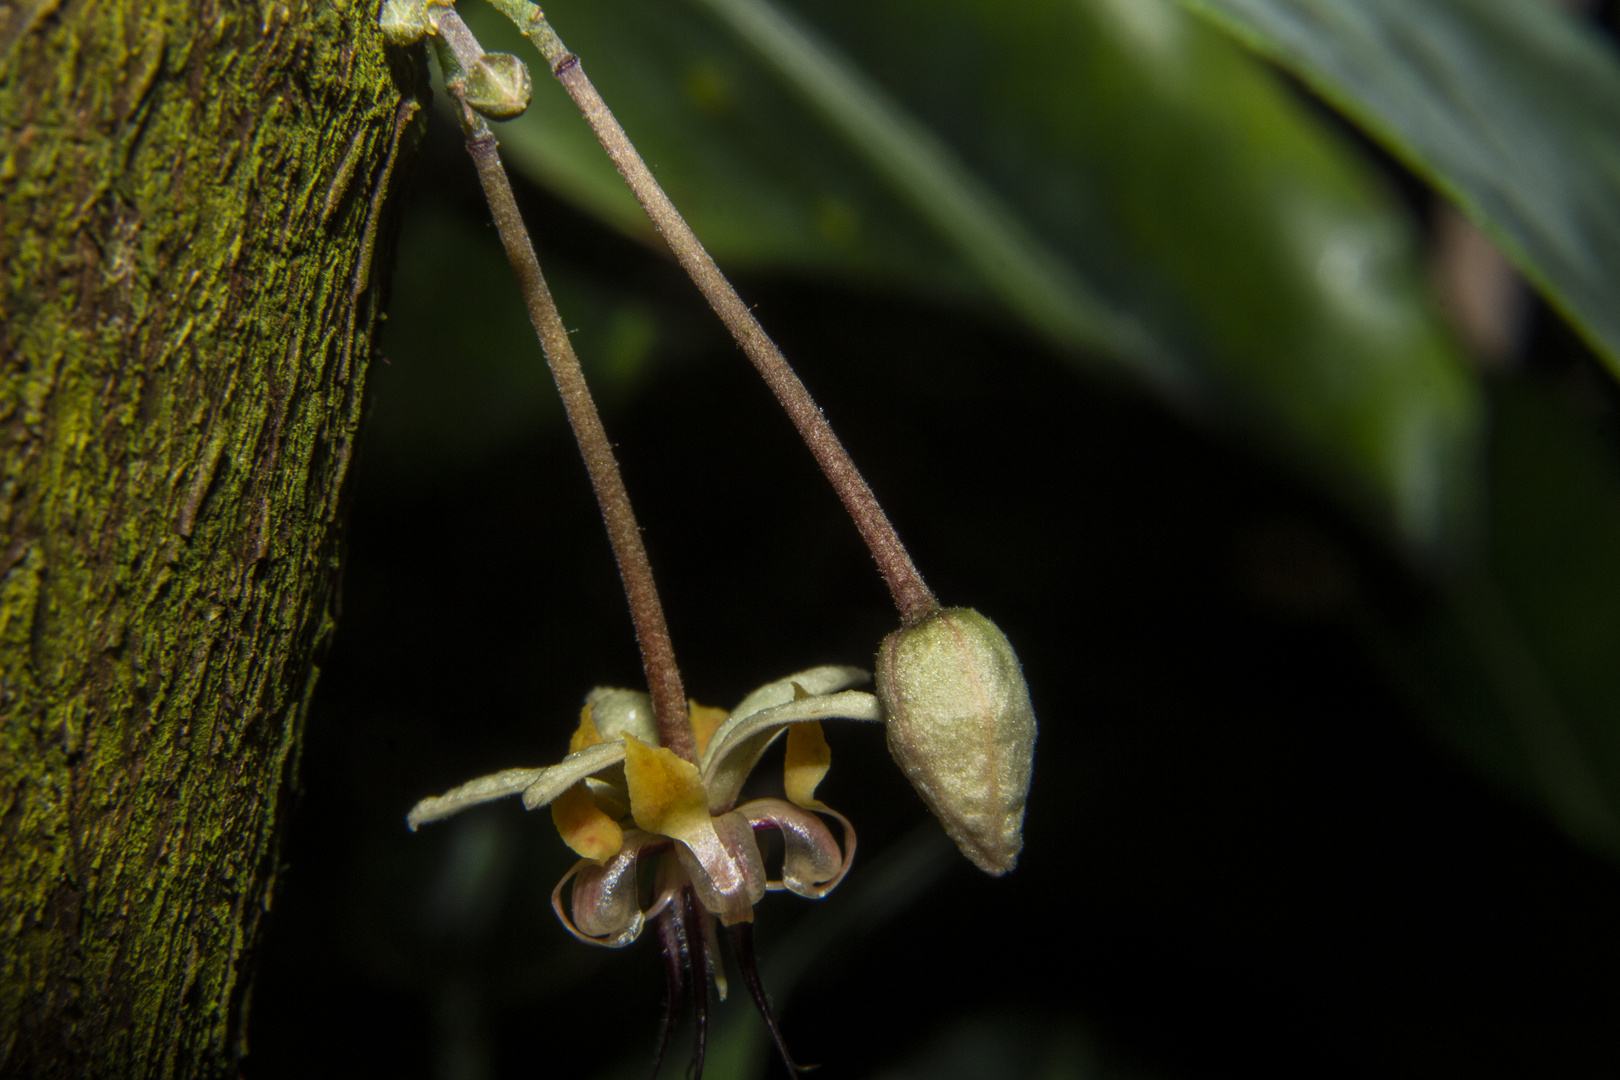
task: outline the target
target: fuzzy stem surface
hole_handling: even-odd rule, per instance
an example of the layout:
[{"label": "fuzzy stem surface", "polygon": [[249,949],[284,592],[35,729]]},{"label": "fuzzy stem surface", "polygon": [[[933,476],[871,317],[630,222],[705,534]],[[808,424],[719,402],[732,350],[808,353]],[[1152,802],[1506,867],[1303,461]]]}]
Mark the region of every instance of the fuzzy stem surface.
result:
[{"label": "fuzzy stem surface", "polygon": [[527,0],[491,0],[532,41],[591,126],[615,166],[677,258],[779,401],[851,516],[880,569],[904,622],[911,625],[939,611],[940,605],[926,585],[878,501],[809,392],[662,189],[597,90],[585,74],[577,56],[569,51],[536,6]]},{"label": "fuzzy stem surface", "polygon": [[[468,152],[472,158],[501,239],[581,451],[608,532],[633,619],[661,744],[687,761],[696,761],[696,748],[681,678],[647,553],[616,459],[568,334],[544,278],[489,126],[458,97]],[[452,48],[472,38],[459,16],[451,9],[439,17],[440,32]],[[455,95],[456,79],[447,72],[446,84]],[[458,67],[467,65],[458,49]]]}]

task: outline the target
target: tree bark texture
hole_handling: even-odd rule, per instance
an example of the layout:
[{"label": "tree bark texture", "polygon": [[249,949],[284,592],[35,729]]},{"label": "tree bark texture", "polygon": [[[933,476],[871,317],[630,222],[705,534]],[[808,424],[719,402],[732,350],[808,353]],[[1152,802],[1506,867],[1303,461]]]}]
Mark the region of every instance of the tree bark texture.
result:
[{"label": "tree bark texture", "polygon": [[385,52],[373,4],[336,0],[0,0],[0,657],[0,1077],[205,1076],[234,1073],[242,1039],[253,945],[273,890],[304,714],[335,609],[342,499],[381,299],[380,257],[398,159],[416,132],[419,60]]}]

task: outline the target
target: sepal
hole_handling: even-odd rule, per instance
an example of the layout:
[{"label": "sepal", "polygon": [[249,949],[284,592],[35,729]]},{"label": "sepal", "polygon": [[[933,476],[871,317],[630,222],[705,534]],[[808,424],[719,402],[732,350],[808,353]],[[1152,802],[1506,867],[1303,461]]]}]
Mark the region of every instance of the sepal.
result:
[{"label": "sepal", "polygon": [[425,823],[444,819],[472,806],[522,792],[538,781],[549,770],[541,768],[525,769],[520,768],[507,770],[469,781],[440,796],[423,798],[407,814],[407,825],[413,831]]},{"label": "sepal", "polygon": [[743,784],[765,751],[789,724],[837,718],[870,721],[880,720],[882,714],[877,699],[871,694],[859,691],[814,694],[795,700],[791,697],[791,680],[789,684],[789,696],[784,703],[744,713],[741,705],[715,734],[701,761],[711,812],[723,812],[734,805]]},{"label": "sepal", "polygon": [[623,761],[626,754],[623,741],[611,741],[590,746],[569,755],[558,764],[542,770],[532,783],[523,790],[523,803],[526,809],[532,810],[548,804],[577,782]]}]

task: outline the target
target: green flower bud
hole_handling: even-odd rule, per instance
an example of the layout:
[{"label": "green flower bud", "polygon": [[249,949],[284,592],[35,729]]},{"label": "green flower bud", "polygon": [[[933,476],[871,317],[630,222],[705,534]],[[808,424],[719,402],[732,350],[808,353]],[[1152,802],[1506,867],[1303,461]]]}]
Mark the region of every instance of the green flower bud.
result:
[{"label": "green flower bud", "polygon": [[986,872],[997,877],[1014,868],[1022,845],[1021,829],[1031,773],[1036,722],[1020,663],[1006,636],[990,621],[972,609],[951,608],[890,634],[881,645],[876,664],[876,691],[883,708],[890,753],[964,855]]},{"label": "green flower bud", "polygon": [[484,53],[478,64],[465,73],[464,96],[467,105],[488,118],[499,120],[511,119],[520,115],[527,109],[532,93],[531,76],[526,66],[516,55],[497,53]]}]

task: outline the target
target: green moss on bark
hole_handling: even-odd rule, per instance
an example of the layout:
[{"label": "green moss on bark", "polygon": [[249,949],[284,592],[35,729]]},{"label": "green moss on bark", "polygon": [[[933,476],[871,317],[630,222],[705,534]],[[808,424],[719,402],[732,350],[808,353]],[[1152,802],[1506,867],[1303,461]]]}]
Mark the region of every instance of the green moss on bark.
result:
[{"label": "green moss on bark", "polygon": [[384,51],[371,3],[311,0],[257,4],[214,0],[36,1],[0,10],[0,585],[0,1076],[204,1076],[232,1072],[240,1046],[251,946],[269,901],[315,659],[332,626],[343,484],[358,424],[380,293],[374,250],[411,122],[420,71]]}]

